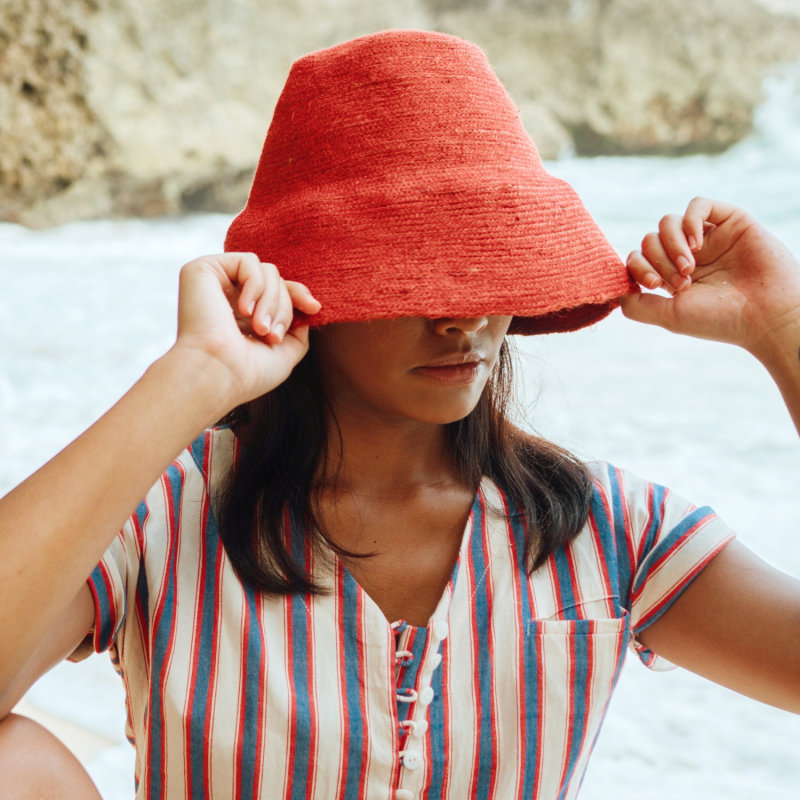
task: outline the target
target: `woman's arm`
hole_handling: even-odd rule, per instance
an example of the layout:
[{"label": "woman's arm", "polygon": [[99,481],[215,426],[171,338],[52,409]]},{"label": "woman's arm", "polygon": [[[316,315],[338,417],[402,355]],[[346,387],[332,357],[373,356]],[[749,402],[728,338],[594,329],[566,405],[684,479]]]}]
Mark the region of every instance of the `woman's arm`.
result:
[{"label": "woman's arm", "polygon": [[0,718],[8,712],[16,699],[50,662],[81,641],[92,619],[65,619],[65,614],[87,615],[85,581],[112,539],[153,483],[192,438],[235,406],[271,390],[286,378],[308,349],[308,327],[291,328],[294,307],[313,315],[320,307],[303,285],[281,280],[274,266],[262,264],[251,254],[226,254],[191,261],[181,271],[178,335],[175,345],[157,361],[116,405],[79,438],[0,501]]},{"label": "woman's arm", "polygon": [[[640,250],[630,254],[628,264],[634,278],[645,288],[667,287],[673,295],[635,294],[623,299],[623,313],[632,319],[662,326],[675,332],[731,343],[744,347],[765,366],[780,390],[796,426],[800,432],[800,266],[790,253],[748,214],[731,206],[701,198],[692,201],[685,214],[663,217],[657,233],[647,234]],[[639,637],[646,647],[676,663],[735,690],[765,702],[800,713],[800,582],[769,566],[736,541],[719,554],[666,613]]]}]

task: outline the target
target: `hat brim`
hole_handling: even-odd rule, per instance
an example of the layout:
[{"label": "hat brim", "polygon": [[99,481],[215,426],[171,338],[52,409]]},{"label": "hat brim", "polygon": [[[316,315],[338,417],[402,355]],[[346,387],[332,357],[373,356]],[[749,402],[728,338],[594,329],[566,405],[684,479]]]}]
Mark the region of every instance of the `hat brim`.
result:
[{"label": "hat brim", "polygon": [[285,278],[306,283],[323,308],[307,321],[313,325],[413,316],[431,317],[493,315],[512,315],[511,333],[528,334],[571,330],[595,323],[616,307],[618,298],[636,289],[621,261],[571,187],[542,170],[491,168],[482,174],[427,174],[412,181],[405,174],[403,187],[384,174],[369,182],[344,185],[341,192],[306,192],[281,197],[278,203],[262,205],[251,202],[233,223],[226,239],[226,250],[254,250],[262,260],[275,263]]}]

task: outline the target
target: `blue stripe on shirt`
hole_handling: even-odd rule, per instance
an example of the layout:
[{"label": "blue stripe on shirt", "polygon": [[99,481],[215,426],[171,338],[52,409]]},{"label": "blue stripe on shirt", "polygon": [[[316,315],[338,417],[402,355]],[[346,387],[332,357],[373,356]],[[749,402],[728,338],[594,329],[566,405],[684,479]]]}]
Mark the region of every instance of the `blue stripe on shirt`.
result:
[{"label": "blue stripe on shirt", "polygon": [[218,553],[220,545],[216,522],[210,508],[205,528],[202,534],[205,574],[202,590],[199,645],[194,684],[192,689],[190,744],[190,777],[193,793],[197,791],[203,792],[206,780],[205,729],[207,717],[211,660],[214,649],[214,626],[217,613],[215,602]]},{"label": "blue stripe on shirt", "polygon": [[[291,797],[295,800],[301,800],[307,796],[307,785],[310,769],[309,759],[311,755],[310,689],[308,679],[308,654],[310,650],[307,610],[304,595],[294,594],[289,597],[292,652],[293,698],[295,718],[294,755]],[[291,552],[294,563],[308,571],[305,556],[305,537],[303,524],[292,515],[291,523]]]},{"label": "blue stripe on shirt", "polygon": [[493,758],[492,701],[493,663],[490,648],[490,620],[492,612],[488,588],[485,579],[487,571],[487,559],[484,547],[483,529],[484,509],[482,503],[475,506],[473,510],[474,517],[473,532],[470,549],[473,571],[478,578],[473,590],[476,616],[475,621],[477,636],[475,645],[478,656],[478,699],[481,715],[478,735],[480,755],[475,783],[477,797],[487,797],[495,767]]},{"label": "blue stripe on shirt", "polygon": [[[524,694],[524,751],[526,755],[524,762],[524,773],[522,777],[522,797],[529,798],[533,796],[535,785],[539,743],[538,734],[539,699],[538,695],[536,637],[530,635],[526,640],[523,652],[524,658],[524,670],[521,690]],[[528,594],[528,564],[525,555],[526,536],[523,521],[515,507],[510,507],[510,525],[518,561],[517,567],[520,590],[521,616],[521,630],[525,630],[533,615]]]},{"label": "blue stripe on shirt", "polygon": [[364,753],[363,745],[365,722],[365,709],[361,708],[360,683],[361,668],[359,662],[359,622],[357,608],[359,587],[350,573],[344,569],[343,601],[344,605],[344,665],[346,692],[344,714],[347,720],[349,735],[347,751],[347,768],[343,796],[348,798],[360,796],[358,792],[363,768]]}]

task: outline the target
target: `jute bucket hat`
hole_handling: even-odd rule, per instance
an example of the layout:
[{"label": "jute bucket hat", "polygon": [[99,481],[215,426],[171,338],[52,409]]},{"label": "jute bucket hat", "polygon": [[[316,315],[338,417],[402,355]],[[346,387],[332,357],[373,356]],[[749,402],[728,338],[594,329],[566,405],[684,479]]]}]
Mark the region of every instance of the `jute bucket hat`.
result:
[{"label": "jute bucket hat", "polygon": [[479,47],[459,38],[425,31],[387,31],[359,38],[300,58],[294,63],[277,104],[246,206],[230,226],[224,247],[230,251],[252,251],[277,266],[285,278],[305,282],[323,306],[312,325],[410,316],[467,317],[485,314],[513,315],[510,333],[527,334],[572,330],[597,322],[614,308],[619,297],[633,290],[626,269],[572,188],[546,171],[514,105]]}]

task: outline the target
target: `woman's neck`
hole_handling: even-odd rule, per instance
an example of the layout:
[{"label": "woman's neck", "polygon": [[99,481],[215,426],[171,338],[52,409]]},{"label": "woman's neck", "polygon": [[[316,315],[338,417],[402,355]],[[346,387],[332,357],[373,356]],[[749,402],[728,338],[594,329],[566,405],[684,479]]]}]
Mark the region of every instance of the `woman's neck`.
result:
[{"label": "woman's neck", "polygon": [[404,495],[423,487],[459,484],[463,482],[452,456],[446,426],[408,420],[367,420],[362,415],[354,416],[340,413],[328,420],[328,458],[319,481],[321,487],[361,494],[392,495]]}]

